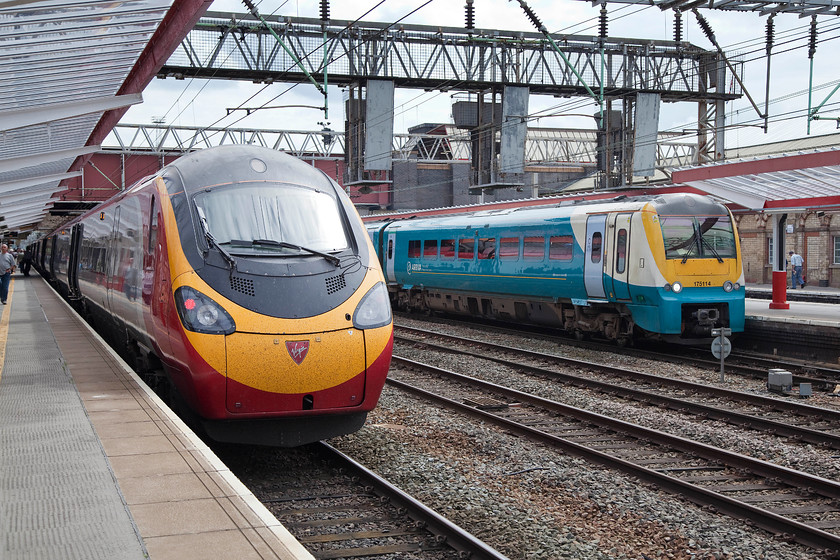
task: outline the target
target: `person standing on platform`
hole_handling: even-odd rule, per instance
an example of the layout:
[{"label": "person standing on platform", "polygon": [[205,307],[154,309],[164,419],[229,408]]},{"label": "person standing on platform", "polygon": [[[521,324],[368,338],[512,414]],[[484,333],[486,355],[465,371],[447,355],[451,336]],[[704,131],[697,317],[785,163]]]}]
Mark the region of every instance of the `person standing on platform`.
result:
[{"label": "person standing on platform", "polygon": [[792,268],[792,288],[804,288],[806,284],[803,279],[802,274],[804,262],[803,257],[791,250],[789,253],[789,258]]},{"label": "person standing on platform", "polygon": [[16,265],[16,261],[14,257],[8,250],[8,245],[2,244],[0,247],[0,302],[5,305],[7,299],[9,286],[11,278],[11,274],[15,271]]},{"label": "person standing on platform", "polygon": [[21,258],[21,273],[28,278],[32,262],[32,252],[28,247],[23,254]]}]

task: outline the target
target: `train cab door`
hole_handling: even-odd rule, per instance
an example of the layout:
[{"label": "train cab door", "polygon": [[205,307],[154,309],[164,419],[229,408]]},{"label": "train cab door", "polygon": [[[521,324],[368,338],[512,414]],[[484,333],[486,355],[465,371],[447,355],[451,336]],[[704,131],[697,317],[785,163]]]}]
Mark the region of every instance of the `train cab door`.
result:
[{"label": "train cab door", "polygon": [[396,282],[394,262],[395,260],[395,247],[396,241],[394,233],[388,233],[387,240],[385,243],[385,273],[387,282]]},{"label": "train cab door", "polygon": [[119,238],[119,230],[121,207],[117,206],[114,212],[114,222],[108,250],[109,258],[107,272],[107,299],[108,311],[113,310],[113,296],[115,285],[119,280],[119,248],[118,244]]},{"label": "train cab door", "polygon": [[83,235],[83,223],[78,223],[72,227],[71,234],[71,246],[67,272],[69,296],[72,299],[81,299],[81,294],[78,282],[79,258],[81,247],[81,242]]},{"label": "train cab door", "polygon": [[628,269],[628,262],[631,218],[632,214],[628,213],[612,214],[609,219],[609,249],[605,254],[606,264],[610,277],[608,281],[611,287],[611,296],[618,300],[630,300]]},{"label": "train cab door", "polygon": [[604,238],[606,226],[607,214],[602,215],[591,215],[587,217],[584,271],[584,279],[587,296],[592,299],[604,299],[606,295],[604,287]]}]

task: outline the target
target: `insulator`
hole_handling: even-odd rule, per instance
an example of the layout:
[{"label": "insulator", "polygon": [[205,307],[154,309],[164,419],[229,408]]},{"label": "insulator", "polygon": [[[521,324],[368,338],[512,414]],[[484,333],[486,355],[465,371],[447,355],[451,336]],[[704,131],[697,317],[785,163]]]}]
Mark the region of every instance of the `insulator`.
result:
[{"label": "insulator", "polygon": [[474,29],[474,14],[475,16],[474,0],[467,0],[465,7],[465,18],[466,16],[465,25],[466,29]]},{"label": "insulator", "polygon": [[608,20],[608,15],[606,5],[602,4],[599,17],[599,37],[604,40],[607,36]]},{"label": "insulator", "polygon": [[772,48],[774,41],[774,18],[775,14],[771,14],[766,23],[766,52],[769,54]]},{"label": "insulator", "polygon": [[814,55],[816,50],[817,38],[817,23],[816,16],[812,16],[810,27],[808,58],[812,59]]},{"label": "insulator", "polygon": [[530,7],[526,4],[524,0],[519,0],[519,2],[524,11],[526,15],[532,22],[535,27],[539,30],[543,30],[543,25],[537,16]]},{"label": "insulator", "polygon": [[330,11],[329,0],[320,0],[320,13],[322,21],[328,21],[330,18]]},{"label": "insulator", "polygon": [[674,41],[679,44],[682,40],[682,30],[683,32],[682,23],[682,15],[680,11],[676,10],[674,16],[675,16],[674,25]]},{"label": "insulator", "polygon": [[695,9],[693,11],[703,32],[712,43],[716,44],[715,36],[708,21]]},{"label": "insulator", "polygon": [[252,1],[250,0],[242,0],[244,4],[249,10],[250,12],[256,16],[258,12],[256,7]]}]

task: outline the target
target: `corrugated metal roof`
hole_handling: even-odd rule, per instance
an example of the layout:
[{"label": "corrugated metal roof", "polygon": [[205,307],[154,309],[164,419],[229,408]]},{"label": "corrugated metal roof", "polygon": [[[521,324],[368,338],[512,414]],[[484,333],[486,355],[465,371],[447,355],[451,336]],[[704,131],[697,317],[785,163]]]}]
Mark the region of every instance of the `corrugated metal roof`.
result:
[{"label": "corrugated metal roof", "polygon": [[[174,0],[63,0],[0,1],[0,217],[0,229],[24,229],[38,223],[55,201],[43,194],[58,192],[62,174],[66,173],[106,111],[115,108],[113,99],[171,6]],[[138,96],[124,98],[123,105],[139,101]],[[31,192],[33,197],[20,197]]]}]

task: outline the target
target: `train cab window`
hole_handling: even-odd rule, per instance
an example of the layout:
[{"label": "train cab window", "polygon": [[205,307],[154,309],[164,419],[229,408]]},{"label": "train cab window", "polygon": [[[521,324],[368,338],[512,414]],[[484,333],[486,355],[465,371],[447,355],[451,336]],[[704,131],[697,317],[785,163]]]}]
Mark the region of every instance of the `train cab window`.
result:
[{"label": "train cab window", "polygon": [[616,273],[620,274],[625,272],[626,264],[627,234],[627,229],[620,229],[617,235],[616,242]]},{"label": "train cab window", "polygon": [[523,252],[524,260],[529,261],[540,261],[544,260],[545,254],[545,237],[525,237],[523,241]]},{"label": "train cab window", "polygon": [[473,238],[463,238],[459,240],[458,253],[458,259],[467,259],[471,260],[474,258],[475,250],[475,242]]},{"label": "train cab window", "polygon": [[451,260],[455,258],[455,249],[456,247],[454,239],[445,239],[441,240],[440,247],[440,259]]},{"label": "train cab window", "polygon": [[602,237],[601,232],[595,232],[592,237],[591,260],[592,263],[601,263]]},{"label": "train cab window", "polygon": [[496,247],[496,242],[495,238],[483,238],[479,239],[478,252],[478,259],[495,259]]},{"label": "train cab window", "polygon": [[510,238],[500,238],[499,253],[500,260],[518,260],[519,256],[519,237],[512,237]]},{"label": "train cab window", "polygon": [[421,254],[421,240],[409,240],[408,249],[408,258],[419,258]]},{"label": "train cab window", "polygon": [[424,244],[423,255],[423,259],[436,259],[438,254],[438,240],[425,240]]},{"label": "train cab window", "polygon": [[660,220],[667,259],[707,258],[734,258],[736,254],[735,245],[734,230],[729,216],[660,216]]},{"label": "train cab window", "polygon": [[549,249],[549,256],[550,260],[571,261],[573,256],[573,240],[572,236],[553,236],[550,238]]}]

